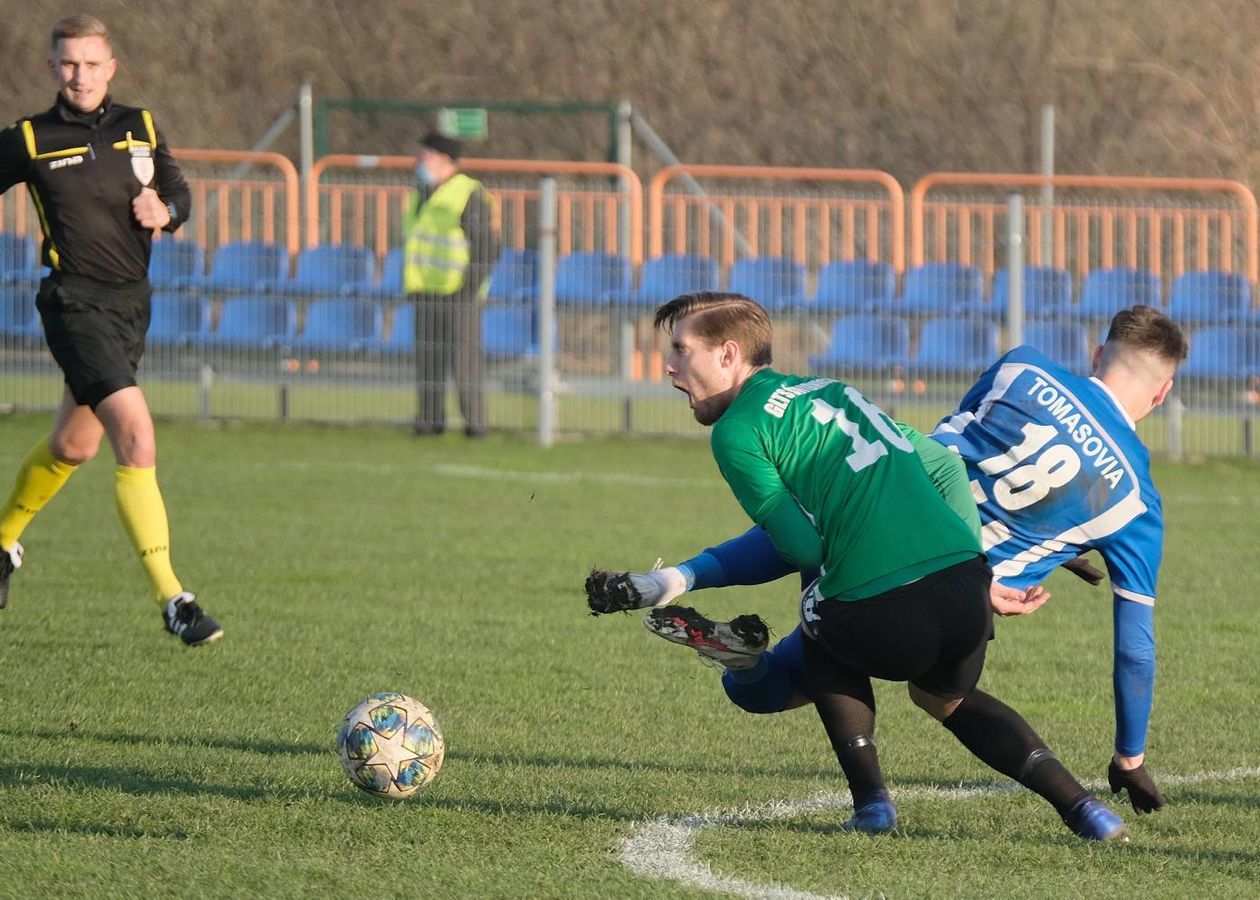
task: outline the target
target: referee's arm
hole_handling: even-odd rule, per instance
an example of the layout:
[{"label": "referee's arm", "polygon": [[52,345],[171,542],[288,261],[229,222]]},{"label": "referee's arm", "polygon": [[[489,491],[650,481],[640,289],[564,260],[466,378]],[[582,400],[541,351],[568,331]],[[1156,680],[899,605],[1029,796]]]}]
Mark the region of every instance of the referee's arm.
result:
[{"label": "referee's arm", "polygon": [[157,131],[157,145],[154,153],[155,175],[155,189],[162,202],[166,204],[172,220],[162,230],[173,232],[188,219],[191,212],[191,192],[162,134]]},{"label": "referee's arm", "polygon": [[30,170],[30,159],[23,140],[16,125],[0,131],[0,195],[14,185],[26,181]]}]

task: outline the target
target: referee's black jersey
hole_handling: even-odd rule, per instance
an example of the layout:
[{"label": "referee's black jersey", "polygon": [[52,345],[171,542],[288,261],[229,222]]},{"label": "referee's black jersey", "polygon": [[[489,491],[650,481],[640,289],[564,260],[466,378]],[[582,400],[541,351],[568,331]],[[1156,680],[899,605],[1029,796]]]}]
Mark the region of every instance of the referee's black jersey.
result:
[{"label": "referee's black jersey", "polygon": [[26,183],[40,219],[44,237],[42,256],[44,264],[59,272],[86,276],[108,283],[137,282],[147,277],[152,234],[136,222],[130,205],[142,187],[133,165],[133,155],[143,170],[145,153],[150,155],[154,171],[151,185],[173,215],[166,230],[173,231],[189,217],[191,202],[190,190],[147,110],[116,104],[108,96],[99,110],[89,114],[78,113],[59,96],[57,102],[49,111],[22,119],[0,132],[0,194],[21,181]]}]

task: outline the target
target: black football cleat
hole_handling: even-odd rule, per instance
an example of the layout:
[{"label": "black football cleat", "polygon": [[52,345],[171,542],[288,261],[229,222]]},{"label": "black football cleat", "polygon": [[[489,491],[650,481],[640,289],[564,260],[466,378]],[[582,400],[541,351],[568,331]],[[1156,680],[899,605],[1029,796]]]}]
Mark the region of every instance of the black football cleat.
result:
[{"label": "black football cleat", "polygon": [[741,670],[751,668],[756,665],[769,643],[769,632],[764,622],[757,615],[742,615],[728,622],[710,620],[692,608],[670,605],[653,609],[644,620],[645,627],[653,633],[669,641],[695,649],[703,657],[717,662],[729,669]]},{"label": "black football cleat", "polygon": [[0,610],[7,606],[9,591],[9,582],[14,571],[22,565],[23,555],[23,549],[20,543],[15,542],[12,548],[6,550],[0,549]]},{"label": "black football cleat", "polygon": [[195,596],[189,592],[183,592],[170,600],[163,612],[164,625],[167,631],[179,637],[187,646],[199,646],[215,641],[223,635],[223,629],[219,623],[196,603]]}]

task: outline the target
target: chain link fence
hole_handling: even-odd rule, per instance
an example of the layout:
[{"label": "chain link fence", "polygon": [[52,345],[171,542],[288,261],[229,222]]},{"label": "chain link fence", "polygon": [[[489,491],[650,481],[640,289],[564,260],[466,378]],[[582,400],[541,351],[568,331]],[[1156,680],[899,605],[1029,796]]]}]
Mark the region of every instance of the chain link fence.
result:
[{"label": "chain link fence", "polygon": [[[415,423],[436,354],[444,374],[446,418],[455,428],[465,424],[468,390],[482,398],[487,428],[542,434],[701,434],[663,372],[668,338],[651,327],[655,307],[686,291],[720,289],[745,293],[768,307],[776,325],[776,368],[849,380],[900,419],[930,428],[988,364],[1017,341],[1028,342],[1083,373],[1114,311],[1140,301],[1162,308],[1187,329],[1193,349],[1170,402],[1140,425],[1153,451],[1175,456],[1251,455],[1260,389],[1260,326],[1252,293],[1257,273],[1256,201],[1244,186],[1228,181],[938,174],[922,179],[908,195],[884,172],[678,165],[660,171],[645,192],[631,170],[609,164],[469,159],[463,168],[484,183],[493,199],[494,245],[473,250],[493,263],[487,295],[459,324],[440,327],[403,292],[403,223],[415,189],[412,157],[326,157],[318,163],[302,197],[292,166],[282,156],[181,151],[179,157],[194,191],[195,215],[176,238],[164,235],[153,247],[154,315],[141,379],[156,413],[168,416]],[[0,404],[52,410],[61,396],[61,378],[45,349],[35,309],[37,220],[24,197],[9,193],[0,204]]]}]

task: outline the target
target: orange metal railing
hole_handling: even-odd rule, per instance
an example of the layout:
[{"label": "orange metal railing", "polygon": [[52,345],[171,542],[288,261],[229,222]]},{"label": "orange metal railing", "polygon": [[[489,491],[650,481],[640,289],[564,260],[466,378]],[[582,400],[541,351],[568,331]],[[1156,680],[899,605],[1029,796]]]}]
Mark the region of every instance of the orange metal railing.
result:
[{"label": "orange metal railing", "polygon": [[[567,182],[557,187],[559,253],[599,249],[626,254],[636,264],[642,261],[642,185],[632,169],[612,163],[484,159],[463,159],[460,169],[480,176],[496,202],[505,246],[525,249],[526,235],[535,231],[538,187],[494,183],[493,175],[563,176]],[[389,170],[410,173],[416,163],[412,156],[377,156],[333,155],[320,158],[313,167],[307,188],[306,244],[351,242],[371,247],[380,257],[402,241],[401,226],[412,189],[409,180],[392,184],[330,183],[322,178],[331,169]],[[574,178],[594,180],[590,185],[566,183]],[[623,211],[627,214],[625,234],[619,224]],[[611,190],[601,183],[606,179],[612,181]]]},{"label": "orange metal railing", "polygon": [[[181,164],[192,193],[191,238],[209,249],[230,241],[245,240],[261,240],[270,243],[283,243],[292,259],[301,250],[300,189],[298,173],[292,162],[281,154],[268,152],[208,150],[179,148],[171,150],[173,155]],[[260,167],[269,171],[270,177],[266,179],[235,177],[232,173],[201,175],[184,163],[202,163],[243,167]]]},{"label": "orange metal railing", "polygon": [[[879,170],[701,165],[675,165],[660,170],[648,185],[648,236],[650,256],[691,252],[716,258],[725,267],[742,255],[784,256],[786,249],[800,263],[821,266],[833,259],[863,258],[888,261],[898,272],[904,268],[905,212],[903,191],[893,176]],[[669,184],[685,177],[723,180],[739,186],[736,191],[701,195],[666,193]],[[876,190],[878,197],[828,196],[810,182]],[[772,191],[754,192],[751,186],[755,181],[795,186],[795,192]]]},{"label": "orange metal railing", "polygon": [[[1081,277],[1093,268],[1145,268],[1172,279],[1188,270],[1216,268],[1242,272],[1254,283],[1259,271],[1257,202],[1251,190],[1240,182],[1224,179],[1134,177],[971,173],[933,173],[921,179],[910,192],[910,264],[917,267],[932,258],[979,266],[988,276],[1000,265],[998,249],[1004,245],[1007,209],[1003,194],[1011,189],[1044,188],[1089,191],[1080,202],[1057,193],[1055,203],[1044,207],[1033,197],[1025,206],[1028,235],[1026,259],[1030,265],[1059,267]],[[930,198],[928,193],[937,188],[966,188],[991,194],[988,199]]]}]

